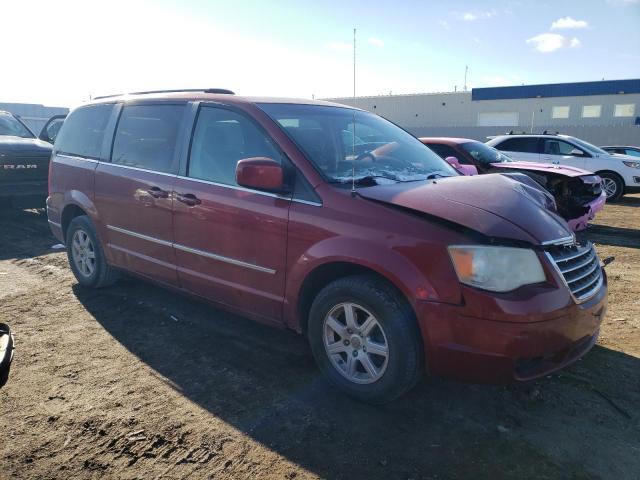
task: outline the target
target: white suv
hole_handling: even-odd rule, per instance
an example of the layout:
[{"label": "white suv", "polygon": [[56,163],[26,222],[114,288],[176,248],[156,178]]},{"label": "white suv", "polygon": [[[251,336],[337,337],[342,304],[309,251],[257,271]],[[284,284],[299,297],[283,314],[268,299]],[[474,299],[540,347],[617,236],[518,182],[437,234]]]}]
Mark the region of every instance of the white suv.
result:
[{"label": "white suv", "polygon": [[616,201],[625,193],[631,193],[640,192],[640,162],[638,158],[626,155],[612,154],[598,147],[577,138],[565,135],[549,134],[535,135],[512,134],[497,136],[485,143],[505,153],[514,160],[559,164],[576,167],[597,173],[603,179],[603,187],[606,193],[608,201]]}]

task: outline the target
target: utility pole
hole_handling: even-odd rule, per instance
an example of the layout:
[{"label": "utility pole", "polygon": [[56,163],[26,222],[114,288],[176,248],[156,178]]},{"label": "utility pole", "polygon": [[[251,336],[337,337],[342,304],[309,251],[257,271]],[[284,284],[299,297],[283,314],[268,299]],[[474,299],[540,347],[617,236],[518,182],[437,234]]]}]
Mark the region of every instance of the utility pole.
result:
[{"label": "utility pole", "polygon": [[464,86],[464,90],[466,93],[467,89],[467,80],[468,66],[465,66]]},{"label": "utility pole", "polygon": [[354,28],[353,31],[353,96],[355,100],[356,94],[356,28]]}]

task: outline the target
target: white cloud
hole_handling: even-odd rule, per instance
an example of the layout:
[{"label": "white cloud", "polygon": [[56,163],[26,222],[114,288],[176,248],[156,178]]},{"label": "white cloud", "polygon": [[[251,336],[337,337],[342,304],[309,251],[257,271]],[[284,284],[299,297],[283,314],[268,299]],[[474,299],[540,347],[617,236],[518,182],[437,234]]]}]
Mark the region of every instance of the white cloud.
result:
[{"label": "white cloud", "polygon": [[552,23],[551,29],[571,29],[588,28],[588,23],[583,20],[576,20],[569,16],[562,18],[560,18]]},{"label": "white cloud", "polygon": [[479,10],[470,11],[461,13],[457,12],[454,12],[454,15],[461,19],[465,21],[474,21],[478,20],[489,19],[498,15],[498,11],[494,10],[481,11]]},{"label": "white cloud", "polygon": [[451,28],[450,24],[445,20],[441,20],[443,19],[439,20],[438,19],[438,24],[443,28],[446,30],[450,30]]},{"label": "white cloud", "polygon": [[331,42],[327,44],[326,43],[326,47],[330,49],[337,50],[345,51],[352,50],[353,48],[353,44],[346,42]]},{"label": "white cloud", "polygon": [[384,42],[381,39],[377,38],[369,38],[368,41],[368,43],[374,46],[378,47],[382,47],[384,46]]},{"label": "white cloud", "polygon": [[527,39],[525,43],[532,44],[537,51],[544,53],[549,53],[564,48],[573,48],[581,46],[581,42],[578,38],[574,37],[570,39],[562,35],[553,33],[544,33],[531,38]]}]

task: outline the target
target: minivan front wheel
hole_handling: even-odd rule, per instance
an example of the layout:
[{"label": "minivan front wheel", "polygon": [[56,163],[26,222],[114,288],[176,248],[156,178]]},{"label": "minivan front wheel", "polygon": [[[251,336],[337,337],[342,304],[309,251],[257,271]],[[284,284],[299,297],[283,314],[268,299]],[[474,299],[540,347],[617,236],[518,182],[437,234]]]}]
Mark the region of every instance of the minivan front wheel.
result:
[{"label": "minivan front wheel", "polygon": [[383,280],[374,276],[358,275],[340,279],[331,283],[321,290],[312,304],[309,318],[308,335],[314,356],[323,374],[331,383],[350,395],[360,400],[376,404],[389,402],[409,390],[421,376],[423,357],[421,336],[412,310],[397,291]]},{"label": "minivan front wheel", "polygon": [[95,228],[88,216],[82,215],[72,219],[67,229],[66,238],[67,255],[71,269],[79,283],[83,286],[97,288],[107,286],[113,283],[117,278],[117,272],[111,267],[107,263],[96,233]]}]

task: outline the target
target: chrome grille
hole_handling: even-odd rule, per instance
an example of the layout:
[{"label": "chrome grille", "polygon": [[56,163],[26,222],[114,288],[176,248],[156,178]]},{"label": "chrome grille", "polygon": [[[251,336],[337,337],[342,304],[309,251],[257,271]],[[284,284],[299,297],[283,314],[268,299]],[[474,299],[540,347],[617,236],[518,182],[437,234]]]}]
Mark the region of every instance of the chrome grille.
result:
[{"label": "chrome grille", "polygon": [[586,300],[596,294],[602,286],[603,278],[599,259],[592,244],[588,242],[584,245],[560,246],[553,247],[547,250],[547,254],[561,275],[576,301],[581,302]]}]

